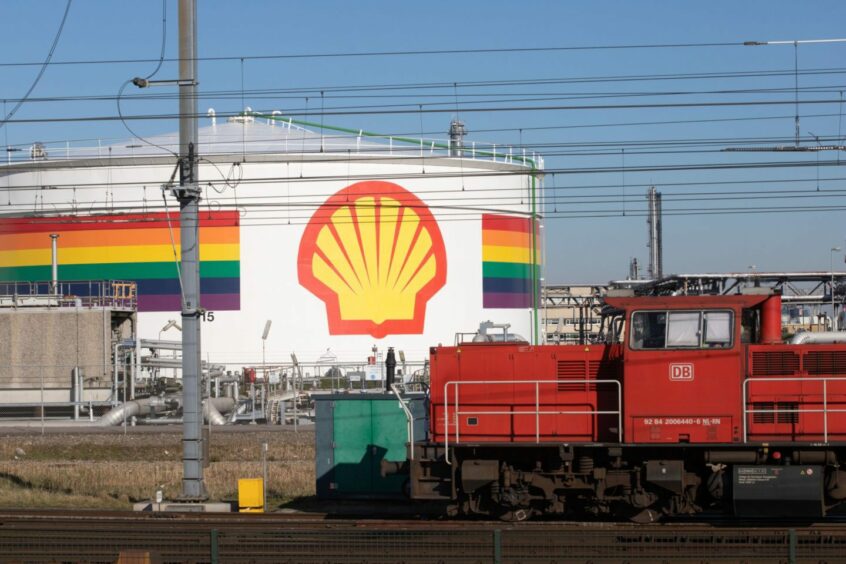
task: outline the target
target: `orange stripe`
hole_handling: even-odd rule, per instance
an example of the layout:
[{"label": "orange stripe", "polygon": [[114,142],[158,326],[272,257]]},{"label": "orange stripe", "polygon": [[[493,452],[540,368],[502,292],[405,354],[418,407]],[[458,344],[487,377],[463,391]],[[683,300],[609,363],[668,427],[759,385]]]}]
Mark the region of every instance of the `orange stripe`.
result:
[{"label": "orange stripe", "polygon": [[483,230],[482,235],[483,245],[518,247],[525,247],[527,248],[531,246],[530,233],[523,233],[516,231]]},{"label": "orange stripe", "polygon": [[[153,228],[155,229],[126,229],[59,232],[58,244],[60,248],[87,247],[105,247],[135,245],[166,245],[171,243],[170,233],[168,229]],[[22,234],[0,235],[0,250],[20,250],[48,248],[50,244],[50,239],[47,233],[20,233]],[[210,244],[239,244],[239,227],[201,227],[200,232],[200,242]],[[173,239],[177,246],[180,242],[180,232],[178,226],[174,226],[173,233]]]}]

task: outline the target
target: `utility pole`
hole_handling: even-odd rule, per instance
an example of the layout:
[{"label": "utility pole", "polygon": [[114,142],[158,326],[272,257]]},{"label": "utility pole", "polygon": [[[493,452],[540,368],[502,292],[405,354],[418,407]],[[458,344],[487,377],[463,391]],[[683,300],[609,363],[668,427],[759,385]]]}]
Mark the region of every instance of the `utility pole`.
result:
[{"label": "utility pole", "polygon": [[200,197],[197,160],[198,144],[197,99],[197,49],[196,0],[179,0],[179,122],[179,188],[174,191],[180,206],[182,313],[183,445],[183,466],[182,497],[186,500],[202,501],[208,498],[203,476],[202,411],[200,390],[201,380],[201,321],[199,265],[199,219],[198,214]]}]

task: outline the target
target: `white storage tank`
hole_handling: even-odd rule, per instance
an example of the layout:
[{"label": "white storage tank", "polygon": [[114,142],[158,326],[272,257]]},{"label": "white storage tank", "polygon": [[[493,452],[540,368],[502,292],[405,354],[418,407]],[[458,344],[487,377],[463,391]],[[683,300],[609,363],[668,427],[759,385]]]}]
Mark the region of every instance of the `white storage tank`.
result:
[{"label": "white storage tank", "polygon": [[[473,332],[483,320],[510,324],[510,332],[535,340],[540,261],[541,161],[500,147],[464,145],[463,149],[430,140],[390,138],[248,113],[200,128],[200,182],[202,189],[200,240],[202,306],[207,310],[202,343],[204,360],[234,366],[258,363],[262,354],[262,333],[267,319],[273,322],[266,341],[267,363],[287,361],[292,352],[304,363],[330,358],[340,361],[359,361],[373,350],[393,346],[411,361],[423,361],[431,345],[453,342],[456,332]],[[50,278],[50,233],[58,233],[59,280],[117,279],[137,281],[140,337],[178,339],[176,332],[160,332],[180,310],[178,203],[162,186],[174,175],[177,134],[85,147],[43,144],[0,167],[0,189],[5,190],[0,218],[0,280],[46,280]]]}]

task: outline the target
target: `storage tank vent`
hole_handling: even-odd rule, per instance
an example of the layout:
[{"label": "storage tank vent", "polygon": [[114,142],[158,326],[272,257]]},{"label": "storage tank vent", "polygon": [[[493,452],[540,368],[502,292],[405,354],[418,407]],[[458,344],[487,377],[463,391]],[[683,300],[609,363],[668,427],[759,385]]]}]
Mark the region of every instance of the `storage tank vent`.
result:
[{"label": "storage tank vent", "polygon": [[32,160],[46,160],[48,155],[44,144],[40,142],[36,142],[31,146],[30,155]]}]

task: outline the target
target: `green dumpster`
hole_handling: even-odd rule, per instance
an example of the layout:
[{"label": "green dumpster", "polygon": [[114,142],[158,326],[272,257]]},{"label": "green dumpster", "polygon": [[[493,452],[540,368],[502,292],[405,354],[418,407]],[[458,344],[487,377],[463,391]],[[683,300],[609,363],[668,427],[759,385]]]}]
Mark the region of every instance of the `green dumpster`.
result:
[{"label": "green dumpster", "polygon": [[[381,476],[381,460],[402,461],[407,459],[408,419],[395,394],[377,393],[351,393],[314,396],[316,413],[316,456],[317,496],[324,499],[359,498],[398,498],[404,496],[407,487],[405,475]],[[425,440],[427,431],[427,399],[423,393],[411,393],[401,396],[413,417],[414,441]]]}]

